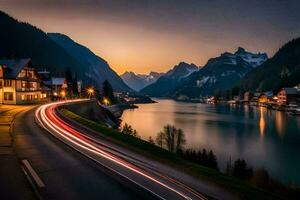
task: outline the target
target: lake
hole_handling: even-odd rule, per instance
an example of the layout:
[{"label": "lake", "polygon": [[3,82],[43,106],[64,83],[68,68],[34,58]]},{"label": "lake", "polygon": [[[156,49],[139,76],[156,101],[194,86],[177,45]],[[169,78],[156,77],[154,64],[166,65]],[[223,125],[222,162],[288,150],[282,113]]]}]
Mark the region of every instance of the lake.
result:
[{"label": "lake", "polygon": [[272,177],[286,183],[300,185],[300,116],[293,116],[283,112],[275,111],[260,107],[230,105],[218,105],[178,102],[167,99],[153,99],[159,103],[151,104],[140,104],[138,109],[124,111],[121,119],[123,124],[128,123],[134,128],[143,139],[148,140],[150,136],[154,138],[159,131],[167,124],[171,124],[179,128],[183,129],[187,140],[185,147],[197,149],[204,148],[213,150],[217,157],[220,168],[224,171],[226,164],[230,159],[234,160],[238,158],[245,159],[249,165],[255,169],[263,167],[268,170]]}]

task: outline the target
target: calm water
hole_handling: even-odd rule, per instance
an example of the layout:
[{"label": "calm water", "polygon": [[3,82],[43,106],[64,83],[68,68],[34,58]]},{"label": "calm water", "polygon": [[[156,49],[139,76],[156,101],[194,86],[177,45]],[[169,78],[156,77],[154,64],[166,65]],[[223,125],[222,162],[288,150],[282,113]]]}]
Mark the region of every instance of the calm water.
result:
[{"label": "calm water", "polygon": [[282,112],[268,110],[264,108],[244,106],[230,106],[201,104],[178,102],[172,100],[158,99],[154,99],[159,102],[156,104],[147,104],[139,105],[138,109],[125,111],[122,117],[123,123],[127,123],[133,126],[142,138],[148,140],[149,136],[155,137],[157,133],[168,123],[184,130],[187,142],[185,146],[197,149],[202,148],[212,149],[217,156],[218,162],[221,168],[224,169],[229,159],[243,158],[254,168],[265,167],[273,177],[290,184],[300,185],[300,117],[291,116]]}]

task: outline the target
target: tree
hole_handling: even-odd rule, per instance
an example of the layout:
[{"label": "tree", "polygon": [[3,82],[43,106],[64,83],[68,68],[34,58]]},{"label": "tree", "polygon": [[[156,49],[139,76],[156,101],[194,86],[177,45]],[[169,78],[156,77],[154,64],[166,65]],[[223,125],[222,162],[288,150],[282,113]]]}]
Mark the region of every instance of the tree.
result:
[{"label": "tree", "polygon": [[66,94],[71,95],[73,94],[73,81],[71,69],[68,67],[65,72],[65,81],[66,79],[68,93]]},{"label": "tree", "polygon": [[216,157],[211,149],[208,155],[208,167],[218,170],[219,169],[218,166]]},{"label": "tree", "polygon": [[113,89],[110,83],[106,80],[103,83],[103,101],[106,105],[107,103],[105,102],[107,99],[109,104],[113,104],[117,102],[116,101],[113,93]]},{"label": "tree", "polygon": [[78,81],[77,74],[75,71],[74,79],[72,81],[72,91],[74,95],[78,95],[79,94],[78,87]]},{"label": "tree", "polygon": [[181,155],[184,159],[197,164],[201,165],[217,170],[219,170],[216,157],[211,149],[207,155],[207,153],[206,149],[200,150],[196,152],[196,150],[192,149],[188,149],[184,151],[183,151]]},{"label": "tree", "polygon": [[155,141],[156,143],[159,147],[163,148],[164,142],[164,135],[163,137],[164,133],[163,132],[159,132],[156,137]]},{"label": "tree", "polygon": [[156,139],[156,143],[162,148],[165,146],[170,152],[174,153],[183,148],[183,144],[184,145],[186,141],[185,139],[184,132],[183,133],[182,129],[178,129],[174,126],[167,124],[169,125],[164,126],[163,131],[159,132],[157,135]]},{"label": "tree", "polygon": [[183,146],[186,142],[185,136],[182,129],[178,129],[177,132],[177,140],[176,147],[176,151],[181,150],[182,150]]},{"label": "tree", "polygon": [[135,136],[133,137],[138,137],[138,134],[136,130],[132,128],[132,126],[127,124],[126,122],[122,128],[121,133],[128,135]]},{"label": "tree", "polygon": [[149,143],[154,145],[155,143],[152,137],[150,135],[149,139]]},{"label": "tree", "polygon": [[206,166],[208,165],[208,157],[206,149],[204,148],[202,151],[202,157],[201,155],[202,159],[201,157],[202,163],[205,167]]},{"label": "tree", "polygon": [[252,168],[248,168],[245,160],[244,160],[239,159],[235,161],[234,164],[232,171],[232,175],[241,179],[250,179],[252,177],[253,173],[253,172]]}]

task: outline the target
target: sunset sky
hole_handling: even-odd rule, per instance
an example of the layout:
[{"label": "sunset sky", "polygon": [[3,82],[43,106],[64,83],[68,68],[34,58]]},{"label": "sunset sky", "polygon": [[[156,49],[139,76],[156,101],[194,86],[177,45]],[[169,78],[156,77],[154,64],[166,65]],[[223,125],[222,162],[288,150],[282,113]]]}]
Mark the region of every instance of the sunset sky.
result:
[{"label": "sunset sky", "polygon": [[194,63],[200,66],[205,64],[209,58],[218,56],[223,51],[234,51],[240,45],[248,50],[258,52],[267,52],[270,57],[279,47],[290,39],[300,36],[300,0],[263,0],[234,0],[112,0],[0,0],[0,9],[5,12],[20,20],[28,22],[40,28],[46,32],[58,32],[66,34],[76,41],[88,47],[96,54],[108,61],[112,68],[120,74],[126,70],[141,73],[147,73],[151,71],[165,72],[180,61],[185,61],[189,63]]}]

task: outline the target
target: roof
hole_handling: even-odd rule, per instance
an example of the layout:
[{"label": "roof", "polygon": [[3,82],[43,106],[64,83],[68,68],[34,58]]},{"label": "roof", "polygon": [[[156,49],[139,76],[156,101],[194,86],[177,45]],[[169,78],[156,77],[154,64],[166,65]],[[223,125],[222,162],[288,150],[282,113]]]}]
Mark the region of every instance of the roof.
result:
[{"label": "roof", "polygon": [[65,81],[65,78],[59,77],[53,77],[52,80],[52,85],[63,85]]},{"label": "roof", "polygon": [[294,95],[298,94],[298,92],[296,88],[283,88],[281,89],[285,90],[286,94],[290,95]]},{"label": "roof", "polygon": [[17,77],[20,72],[24,67],[26,65],[32,60],[28,58],[24,59],[20,59],[10,60],[0,60],[0,65],[7,67],[4,70],[4,78],[13,79],[17,78]]},{"label": "roof", "polygon": [[273,92],[271,91],[267,91],[263,93],[268,97],[272,97],[273,96]]}]

